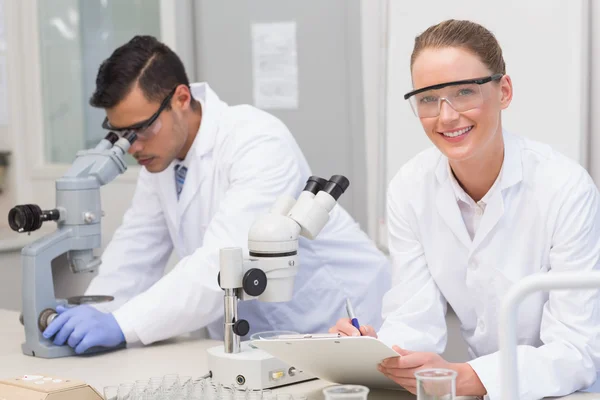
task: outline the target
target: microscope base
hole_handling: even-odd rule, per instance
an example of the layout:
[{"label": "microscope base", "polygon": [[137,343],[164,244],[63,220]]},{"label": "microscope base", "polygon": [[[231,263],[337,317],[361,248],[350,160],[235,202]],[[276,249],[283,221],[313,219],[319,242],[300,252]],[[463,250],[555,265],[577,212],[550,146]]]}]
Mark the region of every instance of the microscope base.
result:
[{"label": "microscope base", "polygon": [[[79,356],[79,354],[75,353],[74,349],[67,345],[59,346],[51,344],[47,345],[39,343],[36,343],[32,346],[26,342],[21,345],[23,354],[36,357],[49,359],[73,356]],[[122,343],[121,345],[111,348],[99,347],[93,347],[84,352],[85,355],[111,351],[126,348],[126,343]]]},{"label": "microscope base", "polygon": [[26,342],[21,345],[23,354],[30,356],[38,357],[43,358],[56,358],[72,356],[76,355],[75,351],[69,346],[65,346],[47,345],[39,343],[35,343],[34,345],[31,345]]},{"label": "microscope base", "polygon": [[250,389],[269,389],[314,379],[317,378],[303,371],[298,370],[274,357],[260,349],[252,348],[248,342],[242,342],[240,353],[233,354],[225,353],[223,345],[213,347],[207,350],[208,354],[208,364],[213,380],[223,385],[231,385],[244,386]]}]

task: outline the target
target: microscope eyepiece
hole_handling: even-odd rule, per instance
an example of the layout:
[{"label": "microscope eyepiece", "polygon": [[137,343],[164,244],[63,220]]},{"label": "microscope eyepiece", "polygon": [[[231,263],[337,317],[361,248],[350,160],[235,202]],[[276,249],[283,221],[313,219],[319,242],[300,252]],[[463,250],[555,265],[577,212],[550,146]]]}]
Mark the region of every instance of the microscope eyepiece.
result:
[{"label": "microscope eyepiece", "polygon": [[124,138],[129,141],[130,144],[133,144],[137,139],[137,135],[135,131],[133,130],[128,130],[123,134],[123,138]]},{"label": "microscope eyepiece", "polygon": [[60,216],[57,209],[42,211],[38,205],[32,204],[28,204],[24,205],[20,205],[16,206],[9,211],[8,218],[9,225],[11,229],[17,232],[31,232],[40,228],[43,222],[51,220],[58,220]]},{"label": "microscope eyepiece", "polygon": [[105,137],[104,139],[108,140],[110,143],[114,145],[119,138],[119,135],[112,131],[110,131]]},{"label": "microscope eyepiece", "polygon": [[324,188],[328,181],[325,179],[321,178],[317,176],[311,176],[307,181],[306,185],[303,191],[308,191],[316,195],[318,192]]},{"label": "microscope eyepiece", "polygon": [[346,191],[349,186],[349,180],[345,177],[341,175],[333,175],[329,180],[324,186],[322,190],[328,193],[337,201],[340,196]]}]

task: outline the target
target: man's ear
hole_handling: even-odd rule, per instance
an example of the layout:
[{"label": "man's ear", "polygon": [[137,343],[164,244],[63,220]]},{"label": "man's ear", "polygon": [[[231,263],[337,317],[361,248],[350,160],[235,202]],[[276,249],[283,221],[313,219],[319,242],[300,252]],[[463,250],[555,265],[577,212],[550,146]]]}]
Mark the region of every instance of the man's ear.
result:
[{"label": "man's ear", "polygon": [[182,84],[177,87],[173,96],[174,102],[180,109],[184,110],[190,108],[190,104],[192,99],[191,93],[189,87],[183,84]]}]

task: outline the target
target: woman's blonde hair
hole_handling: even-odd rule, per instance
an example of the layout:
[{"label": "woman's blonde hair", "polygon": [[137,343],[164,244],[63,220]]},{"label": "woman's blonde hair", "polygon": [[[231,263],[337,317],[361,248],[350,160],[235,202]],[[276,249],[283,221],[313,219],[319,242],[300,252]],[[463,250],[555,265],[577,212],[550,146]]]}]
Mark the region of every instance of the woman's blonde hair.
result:
[{"label": "woman's blonde hair", "polygon": [[456,47],[466,49],[479,57],[484,64],[488,67],[492,74],[499,73],[506,74],[506,68],[501,47],[492,32],[480,25],[471,21],[450,19],[430,27],[416,38],[411,58],[411,72],[414,63],[420,52],[427,48],[435,48]]}]

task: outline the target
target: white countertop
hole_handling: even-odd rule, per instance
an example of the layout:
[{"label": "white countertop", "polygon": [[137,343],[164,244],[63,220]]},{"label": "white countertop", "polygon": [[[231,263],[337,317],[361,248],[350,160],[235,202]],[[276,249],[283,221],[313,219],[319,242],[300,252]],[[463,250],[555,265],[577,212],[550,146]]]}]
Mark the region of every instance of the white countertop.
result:
[{"label": "white countertop", "polygon": [[[81,380],[93,386],[101,393],[105,386],[110,386],[125,382],[176,373],[181,375],[198,377],[207,373],[207,358],[205,350],[220,343],[216,341],[180,338],[144,347],[138,346],[116,351],[85,356],[45,359],[22,355],[20,346],[24,338],[23,328],[18,319],[18,312],[0,309],[0,379],[12,378],[28,374],[48,375]],[[304,394],[310,399],[323,400],[321,389],[332,384],[328,382],[315,380],[277,389],[273,392]],[[368,399],[397,400],[416,399],[407,392],[372,390]],[[576,400],[599,398],[600,394],[576,393],[563,399]]]}]

